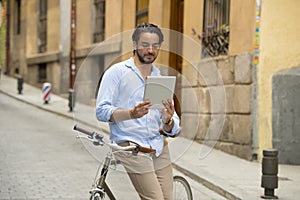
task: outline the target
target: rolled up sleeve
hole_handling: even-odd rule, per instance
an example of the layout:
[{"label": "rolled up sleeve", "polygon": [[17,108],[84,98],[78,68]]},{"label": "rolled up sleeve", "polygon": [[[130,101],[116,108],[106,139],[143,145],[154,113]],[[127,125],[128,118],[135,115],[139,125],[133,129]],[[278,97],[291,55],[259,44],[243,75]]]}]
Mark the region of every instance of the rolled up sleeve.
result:
[{"label": "rolled up sleeve", "polygon": [[115,74],[109,71],[107,71],[103,76],[98,92],[96,104],[96,117],[99,121],[108,122],[109,122],[110,118],[113,113],[117,108],[118,107],[113,106],[113,99],[117,92],[118,94],[118,83],[117,78]]}]

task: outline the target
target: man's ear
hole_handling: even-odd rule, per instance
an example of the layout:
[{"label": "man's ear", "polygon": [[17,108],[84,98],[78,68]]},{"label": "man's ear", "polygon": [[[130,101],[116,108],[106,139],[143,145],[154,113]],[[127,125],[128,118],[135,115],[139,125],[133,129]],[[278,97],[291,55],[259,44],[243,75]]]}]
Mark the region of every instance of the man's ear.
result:
[{"label": "man's ear", "polygon": [[137,42],[135,41],[133,41],[133,49],[136,50],[137,50]]}]

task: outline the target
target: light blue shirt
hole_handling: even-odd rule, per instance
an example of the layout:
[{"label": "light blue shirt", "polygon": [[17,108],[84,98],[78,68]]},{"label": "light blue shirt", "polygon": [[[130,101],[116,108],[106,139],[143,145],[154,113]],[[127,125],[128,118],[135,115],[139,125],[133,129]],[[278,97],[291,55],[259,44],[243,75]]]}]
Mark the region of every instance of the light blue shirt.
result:
[{"label": "light blue shirt", "polygon": [[[104,74],[99,88],[96,105],[96,116],[99,121],[109,122],[110,130],[110,139],[118,143],[128,141],[136,143],[142,146],[152,148],[156,150],[156,156],[160,155],[162,151],[164,143],[164,138],[159,132],[159,128],[163,128],[162,123],[162,116],[159,109],[149,109],[149,113],[140,118],[122,121],[120,122],[110,122],[109,120],[111,116],[116,109],[131,109],[139,102],[143,101],[145,83],[137,67],[135,66],[133,58],[127,60],[116,64],[110,67]],[[173,135],[178,133],[180,129],[179,124],[179,117],[175,112],[172,117],[174,121],[174,126],[171,132],[166,134]],[[152,68],[151,76],[161,76],[158,68],[153,65]]]}]

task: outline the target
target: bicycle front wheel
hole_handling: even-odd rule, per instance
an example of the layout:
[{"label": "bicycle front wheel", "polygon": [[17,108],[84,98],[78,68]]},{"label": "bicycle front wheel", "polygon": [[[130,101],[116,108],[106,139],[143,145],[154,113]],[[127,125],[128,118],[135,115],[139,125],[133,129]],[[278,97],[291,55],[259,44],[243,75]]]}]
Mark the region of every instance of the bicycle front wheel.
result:
[{"label": "bicycle front wheel", "polygon": [[192,191],[190,186],[188,182],[184,177],[178,176],[174,176],[173,179],[173,190],[174,200],[193,200]]},{"label": "bicycle front wheel", "polygon": [[93,193],[91,193],[89,200],[117,200],[113,197],[111,197],[110,199],[110,197],[106,192],[102,191],[97,191]]},{"label": "bicycle front wheel", "polygon": [[102,198],[100,194],[95,194],[90,196],[90,200],[112,200],[107,196],[102,196]]}]

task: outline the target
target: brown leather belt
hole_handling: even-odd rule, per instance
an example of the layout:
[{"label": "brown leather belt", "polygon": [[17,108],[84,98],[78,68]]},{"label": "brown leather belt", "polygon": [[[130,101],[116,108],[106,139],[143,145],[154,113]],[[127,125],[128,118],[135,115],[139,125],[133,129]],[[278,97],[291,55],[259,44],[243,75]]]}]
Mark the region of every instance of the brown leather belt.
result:
[{"label": "brown leather belt", "polygon": [[138,152],[149,153],[154,153],[157,151],[154,149],[150,148],[141,146],[135,143],[131,142],[122,142],[117,144],[124,147],[127,146],[136,146],[136,150],[134,150]]},{"label": "brown leather belt", "polygon": [[[154,153],[157,151],[154,149],[150,148],[141,146],[133,142],[132,142],[126,141],[128,142],[122,142],[117,144],[124,147],[127,146],[135,146],[137,147],[136,151],[146,153]],[[164,139],[164,145],[165,147],[168,143],[166,139]]]}]

